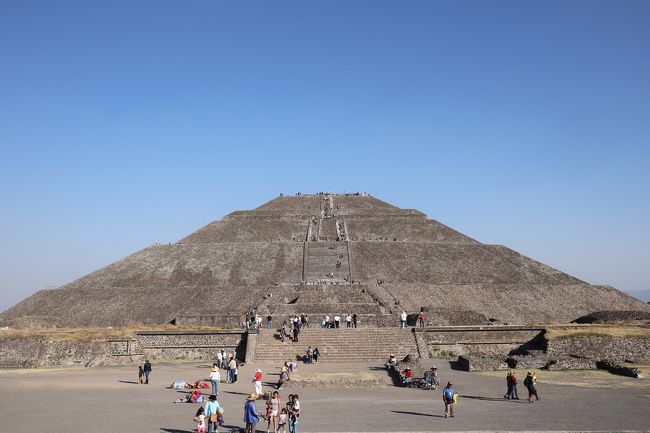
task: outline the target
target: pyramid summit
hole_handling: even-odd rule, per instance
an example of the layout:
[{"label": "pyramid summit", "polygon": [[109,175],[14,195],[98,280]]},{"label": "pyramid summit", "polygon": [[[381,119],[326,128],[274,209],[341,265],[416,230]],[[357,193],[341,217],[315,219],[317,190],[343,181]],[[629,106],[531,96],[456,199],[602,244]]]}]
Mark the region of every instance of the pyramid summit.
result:
[{"label": "pyramid summit", "polygon": [[366,194],[340,194],[320,193],[278,197],[253,210],[237,211],[207,225],[174,244],[151,246],[59,288],[40,291],[0,314],[2,324],[32,323],[68,326],[120,326],[135,322],[150,324],[176,323],[238,327],[246,313],[252,309],[278,317],[305,313],[318,320],[326,314],[357,313],[363,327],[394,326],[402,309],[412,313],[424,308],[432,325],[450,325],[502,323],[521,324],[570,321],[596,311],[611,310],[650,310],[647,305],[611,287],[592,285],[520,254],[504,246],[483,244],[428,217],[420,211],[396,207]]}]

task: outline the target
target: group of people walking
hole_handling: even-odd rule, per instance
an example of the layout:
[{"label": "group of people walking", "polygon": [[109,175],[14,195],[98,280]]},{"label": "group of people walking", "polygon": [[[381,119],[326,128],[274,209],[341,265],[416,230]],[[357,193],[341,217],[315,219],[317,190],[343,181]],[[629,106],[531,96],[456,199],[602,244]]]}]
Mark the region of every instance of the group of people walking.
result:
[{"label": "group of people walking", "polygon": [[[536,375],[534,371],[529,371],[525,379],[523,385],[527,388],[528,392],[528,401],[532,403],[533,401],[533,397],[535,397],[536,401],[540,399],[537,392],[536,385],[537,379]],[[518,381],[514,372],[510,371],[506,377],[507,387],[507,391],[503,398],[508,399],[512,399],[519,400],[517,387],[518,385]]]}]

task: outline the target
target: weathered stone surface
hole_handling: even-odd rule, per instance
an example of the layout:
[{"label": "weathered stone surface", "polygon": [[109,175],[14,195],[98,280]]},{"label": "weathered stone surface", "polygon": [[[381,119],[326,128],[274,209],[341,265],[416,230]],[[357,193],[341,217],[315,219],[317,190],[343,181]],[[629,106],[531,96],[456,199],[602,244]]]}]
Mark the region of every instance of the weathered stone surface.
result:
[{"label": "weathered stone surface", "polygon": [[629,310],[625,311],[596,311],[584,316],[582,316],[572,322],[574,323],[583,324],[600,323],[623,322],[650,321],[650,311]]},{"label": "weathered stone surface", "polygon": [[361,315],[361,327],[395,326],[400,310],[415,313],[424,307],[429,325],[527,324],[533,322],[566,322],[595,311],[610,310],[636,310],[650,314],[650,306],[611,287],[591,285],[502,246],[482,244],[412,209],[401,209],[370,196],[327,194],[277,198],[253,210],[234,212],[173,244],[151,246],[57,289],[41,291],[0,314],[0,323],[12,326],[32,323],[74,326],[119,326],[140,322],[147,324],[176,323],[239,327],[243,316],[254,307],[261,313],[282,316],[304,313],[314,316],[353,313]]}]

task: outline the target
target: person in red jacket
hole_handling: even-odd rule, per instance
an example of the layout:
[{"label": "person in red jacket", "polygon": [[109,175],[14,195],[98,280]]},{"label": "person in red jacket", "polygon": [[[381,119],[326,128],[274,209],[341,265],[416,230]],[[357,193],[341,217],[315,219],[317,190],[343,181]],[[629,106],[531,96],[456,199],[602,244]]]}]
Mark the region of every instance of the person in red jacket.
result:
[{"label": "person in red jacket", "polygon": [[262,373],[260,369],[257,369],[253,380],[254,385],[255,389],[255,393],[258,395],[262,395]]}]

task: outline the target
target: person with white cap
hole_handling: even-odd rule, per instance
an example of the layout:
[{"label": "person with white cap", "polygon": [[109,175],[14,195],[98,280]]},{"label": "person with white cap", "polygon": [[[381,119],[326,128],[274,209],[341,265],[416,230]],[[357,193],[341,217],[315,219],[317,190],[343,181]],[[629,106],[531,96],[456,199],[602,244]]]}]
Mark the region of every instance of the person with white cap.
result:
[{"label": "person with white cap", "polygon": [[253,380],[255,390],[255,394],[260,395],[262,394],[262,371],[259,369],[257,369],[254,377]]}]

